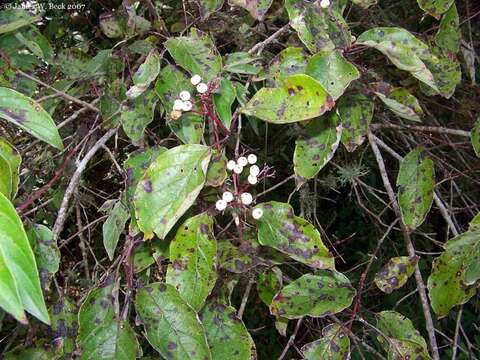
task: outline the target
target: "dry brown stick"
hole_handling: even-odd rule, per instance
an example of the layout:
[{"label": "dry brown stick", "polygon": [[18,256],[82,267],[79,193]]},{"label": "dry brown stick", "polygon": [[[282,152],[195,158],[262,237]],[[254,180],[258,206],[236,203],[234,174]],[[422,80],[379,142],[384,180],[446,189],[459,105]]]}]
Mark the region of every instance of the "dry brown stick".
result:
[{"label": "dry brown stick", "polygon": [[255,280],[252,276],[252,278],[250,278],[248,283],[247,284],[244,295],[243,296],[241,304],[239,309],[237,315],[239,319],[242,319],[245,308],[248,301],[249,295],[252,287],[255,282]]},{"label": "dry brown stick", "polygon": [[458,346],[459,333],[461,322],[462,315],[463,309],[463,305],[459,307],[456,324],[454,337],[453,342],[452,356],[451,359],[454,360],[456,359],[457,352]]},{"label": "dry brown stick", "polygon": [[[402,220],[401,211],[387,173],[382,155],[372,133],[367,133],[371,148],[375,156],[383,183],[392,204],[395,214],[400,220],[400,224],[409,256],[412,257],[416,256],[415,250],[408,230]],[[433,321],[423,279],[418,263],[416,263],[414,275],[419,293],[423,311],[426,322],[426,326],[429,337],[430,345],[433,357],[433,360],[438,360],[440,359]]]},{"label": "dry brown stick", "polygon": [[101,147],[116,133],[118,128],[113,128],[103,135],[92,147],[86,154],[80,162],[70,181],[63,198],[58,214],[57,218],[53,227],[53,238],[57,241],[60,234],[63,229],[64,223],[66,219],[67,212],[70,199],[74,192],[77,186],[81,176],[87,165],[90,160]]},{"label": "dry brown stick", "polygon": [[384,123],[379,123],[377,124],[372,124],[370,127],[371,130],[375,130],[380,128],[403,129],[408,130],[425,132],[429,132],[454,135],[470,138],[472,132],[468,131],[434,126],[425,126],[407,125],[403,125]]},{"label": "dry brown stick", "polygon": [[269,37],[268,38],[252,47],[248,52],[249,54],[253,54],[257,52],[257,54],[261,53],[265,46],[272,42],[284,32],[288,29],[290,25],[286,24]]}]

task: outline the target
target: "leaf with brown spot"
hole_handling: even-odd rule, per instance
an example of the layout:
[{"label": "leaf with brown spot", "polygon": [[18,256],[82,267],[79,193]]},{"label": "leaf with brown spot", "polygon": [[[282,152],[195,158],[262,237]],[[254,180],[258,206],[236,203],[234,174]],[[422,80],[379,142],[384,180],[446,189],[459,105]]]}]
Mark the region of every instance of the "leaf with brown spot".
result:
[{"label": "leaf with brown spot", "polygon": [[256,285],[258,294],[261,300],[268,306],[270,305],[273,298],[278,291],[280,291],[283,286],[283,277],[280,268],[276,267],[272,267],[259,275],[258,280]]},{"label": "leaf with brown spot", "polygon": [[390,293],[394,290],[401,288],[407,281],[409,277],[413,274],[416,265],[418,261],[418,257],[411,258],[407,256],[400,257],[395,257],[390,259],[379,272],[377,272],[374,279],[375,283],[379,289],[386,293]]},{"label": "leaf with brown spot", "polygon": [[350,340],[340,324],[331,324],[322,329],[322,338],[305,345],[301,348],[301,352],[306,360],[318,360],[322,359],[335,360],[348,360],[350,357]]},{"label": "leaf with brown spot", "polygon": [[281,291],[276,294],[271,303],[270,308],[271,315],[281,316],[290,319],[296,319],[304,316],[321,317],[337,313],[350,306],[352,302],[356,292],[346,276],[336,271],[322,270],[318,270],[315,275],[310,274],[306,274],[284,287]]}]

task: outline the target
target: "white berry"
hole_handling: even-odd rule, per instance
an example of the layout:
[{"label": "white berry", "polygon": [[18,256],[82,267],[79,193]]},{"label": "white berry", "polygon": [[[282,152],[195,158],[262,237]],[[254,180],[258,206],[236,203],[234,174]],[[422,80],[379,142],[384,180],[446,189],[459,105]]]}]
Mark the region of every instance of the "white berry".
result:
[{"label": "white berry", "polygon": [[330,1],[328,0],[321,0],[320,5],[320,7],[324,8],[328,8],[330,4]]},{"label": "white berry", "polygon": [[207,84],[203,83],[199,83],[196,87],[197,91],[201,94],[206,93],[208,89],[208,88]]},{"label": "white berry", "polygon": [[250,205],[252,203],[253,199],[252,195],[250,193],[246,192],[241,194],[241,202],[245,205]]},{"label": "white berry", "polygon": [[233,201],[234,198],[232,193],[228,191],[227,191],[222,194],[222,198],[225,202],[229,203],[229,202]]},{"label": "white berry", "polygon": [[186,91],[181,91],[179,95],[180,99],[184,101],[186,101],[190,100],[191,96],[190,92]]},{"label": "white berry", "polygon": [[234,168],[233,169],[234,173],[239,174],[241,174],[243,171],[243,166],[239,165],[240,164],[235,164]]},{"label": "white berry", "polygon": [[234,160],[230,160],[226,163],[228,164],[226,165],[228,170],[232,171],[236,165],[236,162]]},{"label": "white berry", "polygon": [[239,159],[238,157],[237,163],[243,167],[247,165],[248,163],[248,161],[246,157],[240,157]]},{"label": "white berry", "polygon": [[170,113],[170,117],[174,120],[175,120],[179,119],[182,115],[182,112],[179,110],[174,110]]},{"label": "white berry", "polygon": [[216,209],[220,211],[221,211],[225,210],[227,206],[227,202],[225,200],[221,199],[216,202]]},{"label": "white berry", "polygon": [[182,110],[183,108],[183,101],[179,99],[176,99],[174,102],[173,106],[173,110]]},{"label": "white berry", "polygon": [[248,182],[253,185],[255,185],[258,181],[257,177],[253,175],[249,175],[248,178]]},{"label": "white berry", "polygon": [[201,81],[202,80],[200,75],[196,74],[192,76],[190,80],[191,84],[195,86],[199,84]]},{"label": "white berry", "polygon": [[257,162],[257,156],[254,154],[249,154],[247,158],[248,159],[248,163],[253,165],[254,164]]},{"label": "white berry", "polygon": [[182,105],[182,110],[184,111],[188,111],[192,110],[193,106],[193,104],[189,101],[184,101]]},{"label": "white berry", "polygon": [[250,168],[250,175],[255,176],[255,177],[259,175],[260,171],[259,167],[256,165],[252,165]]},{"label": "white berry", "polygon": [[260,208],[254,208],[252,212],[252,216],[253,218],[258,220],[259,219],[263,216],[263,210]]}]

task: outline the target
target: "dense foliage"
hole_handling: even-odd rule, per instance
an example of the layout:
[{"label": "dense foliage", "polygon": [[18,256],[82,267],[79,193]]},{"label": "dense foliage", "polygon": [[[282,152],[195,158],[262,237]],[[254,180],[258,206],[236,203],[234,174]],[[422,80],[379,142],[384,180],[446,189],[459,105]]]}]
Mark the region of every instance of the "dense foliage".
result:
[{"label": "dense foliage", "polygon": [[480,89],[478,85],[479,3],[469,0],[158,0],[40,1],[2,1],[0,17],[0,355],[6,359],[221,359],[476,359],[480,354],[477,290],[480,284],[480,160]]}]

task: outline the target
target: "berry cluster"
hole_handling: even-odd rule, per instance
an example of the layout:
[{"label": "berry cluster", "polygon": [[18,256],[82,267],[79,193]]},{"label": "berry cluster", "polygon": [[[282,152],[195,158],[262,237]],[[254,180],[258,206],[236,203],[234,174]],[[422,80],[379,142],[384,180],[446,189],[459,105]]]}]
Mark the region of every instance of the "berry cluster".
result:
[{"label": "berry cluster", "polygon": [[[260,173],[260,168],[255,164],[257,161],[257,157],[255,154],[251,154],[246,157],[243,156],[238,158],[237,161],[233,160],[229,160],[227,163],[227,169],[234,172],[236,175],[240,175],[244,169],[247,165],[251,165],[249,171],[248,181],[251,185],[255,185],[258,181],[258,176]],[[216,210],[222,211],[226,209],[229,203],[231,203],[234,199],[234,195],[229,191],[225,191],[222,195],[222,199],[219,199],[216,203]],[[239,202],[246,206],[251,205],[253,201],[253,196],[248,192],[242,192],[239,197]],[[254,208],[252,212],[252,217],[255,219],[259,219],[262,217],[263,213],[262,209],[258,208]]]},{"label": "berry cluster", "polygon": [[[173,108],[170,114],[171,118],[175,120],[181,117],[182,113],[190,111],[193,109],[193,104],[191,101],[191,95],[189,91],[184,90],[180,92],[180,93],[177,99],[174,101]],[[193,75],[190,80],[191,84],[197,87],[195,88],[199,94],[203,94],[208,91],[208,85],[202,82],[200,75]]]}]

